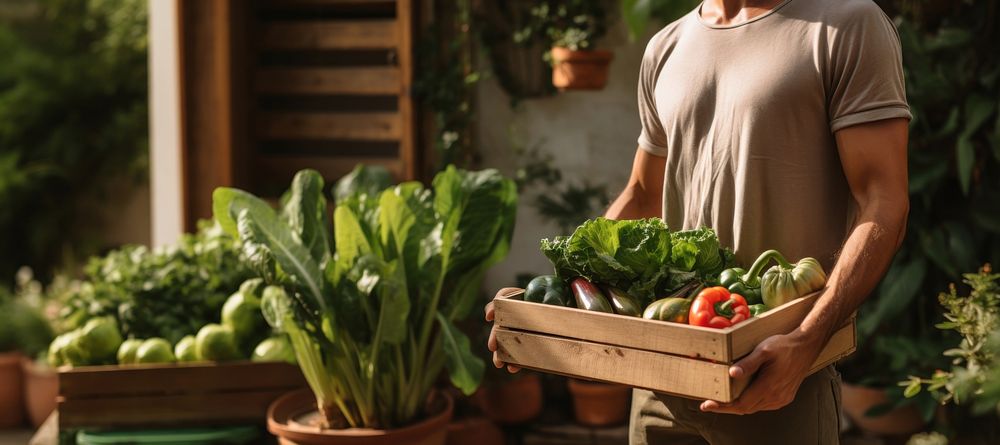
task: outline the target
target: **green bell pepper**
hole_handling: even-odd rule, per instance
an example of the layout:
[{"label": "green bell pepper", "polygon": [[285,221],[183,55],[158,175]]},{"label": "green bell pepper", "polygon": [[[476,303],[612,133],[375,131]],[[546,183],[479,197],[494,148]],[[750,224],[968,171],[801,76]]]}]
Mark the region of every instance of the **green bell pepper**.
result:
[{"label": "green bell pepper", "polygon": [[769,308],[773,308],[821,289],[826,283],[827,277],[822,267],[815,258],[804,258],[793,264],[789,263],[777,250],[770,250],[762,254],[761,258],[767,257],[776,260],[778,264],[770,268],[760,279],[763,302]]},{"label": "green bell pepper", "polygon": [[524,298],[525,301],[568,307],[572,306],[573,297],[564,281],[558,277],[553,275],[542,275],[531,280],[525,289]]},{"label": "green bell pepper", "polygon": [[751,317],[755,317],[767,311],[768,309],[766,305],[761,303],[762,304],[757,304],[749,305],[749,309],[750,311]]}]

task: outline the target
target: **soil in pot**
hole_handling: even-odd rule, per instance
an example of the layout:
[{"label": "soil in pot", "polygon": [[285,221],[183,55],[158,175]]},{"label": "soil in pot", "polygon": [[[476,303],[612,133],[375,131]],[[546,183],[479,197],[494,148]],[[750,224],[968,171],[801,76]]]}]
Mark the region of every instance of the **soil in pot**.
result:
[{"label": "soil in pot", "polygon": [[844,412],[854,425],[863,431],[876,435],[909,435],[922,430],[925,424],[918,409],[912,405],[901,406],[879,416],[865,416],[866,412],[873,407],[884,404],[889,400],[884,388],[874,388],[851,384],[845,382],[841,384],[842,394],[842,405]]},{"label": "soil in pot", "polygon": [[628,412],[631,389],[625,386],[569,379],[568,386],[572,398],[574,414],[577,422],[583,425],[597,427],[603,427],[619,425],[625,422]]},{"label": "soil in pot", "polygon": [[268,431],[278,437],[279,441],[282,445],[380,445],[401,444],[426,445],[444,445],[453,411],[453,400],[449,394],[439,393],[439,407],[433,415],[414,424],[395,429],[383,430],[360,428],[336,429],[325,429],[318,427],[313,419],[319,416],[316,411],[316,400],[311,390],[305,389],[288,393],[274,401],[268,409],[267,418]]},{"label": "soil in pot", "polygon": [[614,53],[604,50],[598,50],[576,51],[561,47],[552,47],[551,53],[553,68],[552,81],[554,86],[562,90],[601,90],[607,85],[609,66]]},{"label": "soil in pot", "polygon": [[495,423],[486,417],[478,416],[461,419],[452,422],[448,425],[446,445],[505,445],[505,437],[502,431]]},{"label": "soil in pot", "polygon": [[495,385],[480,388],[474,396],[474,401],[487,417],[495,422],[502,424],[519,424],[535,419],[541,412],[543,404],[543,398],[541,380],[537,374],[524,371],[526,374]]},{"label": "soil in pot", "polygon": [[56,408],[59,386],[58,372],[54,369],[40,364],[28,358],[24,358],[22,363],[24,394],[24,402],[29,420],[34,428],[38,428]]},{"label": "soil in pot", "polygon": [[24,422],[23,381],[21,364],[23,357],[19,352],[0,353],[0,428],[10,428],[19,426]]}]

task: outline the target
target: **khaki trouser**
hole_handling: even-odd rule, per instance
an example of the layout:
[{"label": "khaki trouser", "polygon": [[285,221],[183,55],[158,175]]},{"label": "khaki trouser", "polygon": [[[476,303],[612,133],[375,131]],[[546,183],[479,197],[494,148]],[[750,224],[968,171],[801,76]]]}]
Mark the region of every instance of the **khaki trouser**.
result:
[{"label": "khaki trouser", "polygon": [[839,445],[840,375],[830,366],[807,378],[801,386],[793,402],[780,410],[761,412],[745,416],[701,412],[699,408],[701,400],[693,400],[635,389],[633,394],[629,436],[629,444],[634,445],[756,445],[760,444],[777,445],[785,444],[804,445]]}]

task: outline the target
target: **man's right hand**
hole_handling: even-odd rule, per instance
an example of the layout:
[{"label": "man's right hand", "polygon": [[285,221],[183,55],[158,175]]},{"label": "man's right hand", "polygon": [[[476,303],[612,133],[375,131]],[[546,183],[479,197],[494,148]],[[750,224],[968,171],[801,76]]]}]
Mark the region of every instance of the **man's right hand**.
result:
[{"label": "man's right hand", "polygon": [[[496,368],[501,368],[505,366],[510,373],[517,373],[522,368],[512,365],[507,365],[499,359],[497,352],[497,346],[496,331],[497,327],[495,323],[491,329],[487,345],[489,350],[493,353],[493,363]],[[491,322],[494,320],[495,314],[494,302],[492,301],[485,306],[485,317],[486,321]],[[495,296],[494,300],[499,297],[509,295],[519,290],[518,288],[501,288]]]}]

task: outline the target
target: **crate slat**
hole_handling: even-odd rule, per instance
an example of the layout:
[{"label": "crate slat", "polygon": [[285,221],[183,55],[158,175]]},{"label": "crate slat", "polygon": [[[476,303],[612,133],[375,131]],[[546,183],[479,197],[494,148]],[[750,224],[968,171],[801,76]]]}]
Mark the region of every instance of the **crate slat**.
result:
[{"label": "crate slat", "polygon": [[695,397],[717,400],[729,400],[728,387],[722,383],[728,379],[728,365],[635,349],[500,328],[497,332],[498,352],[500,360],[527,368],[596,380],[617,383],[664,392],[680,393]]},{"label": "crate slat", "polygon": [[266,94],[334,94],[357,95],[395,95],[401,93],[400,75],[398,67],[380,67],[322,68],[312,68],[264,69],[257,73],[256,91]]},{"label": "crate slat", "polygon": [[331,21],[317,22],[273,22],[263,26],[261,47],[266,50],[367,50],[390,49],[397,47],[398,42],[396,21],[391,19],[380,19],[378,20]]},{"label": "crate slat", "polygon": [[58,406],[60,428],[95,427],[107,428],[132,427],[215,425],[231,423],[262,422],[269,404],[290,390],[265,390],[229,393],[207,393],[158,396],[114,397],[83,399],[61,399]]},{"label": "crate slat", "polygon": [[395,112],[343,113],[314,113],[289,112],[285,113],[264,113],[257,119],[257,130],[260,137],[267,139],[324,139],[378,141],[398,141],[402,135],[400,115]]},{"label": "crate slat", "polygon": [[284,363],[258,363],[246,361],[214,364],[143,365],[131,366],[97,366],[74,368],[60,371],[60,395],[71,399],[125,395],[142,395],[228,391],[243,390],[290,389],[304,387],[306,383],[298,367]]},{"label": "crate slat", "polygon": [[645,350],[695,357],[702,357],[717,361],[727,361],[729,356],[726,331],[638,318],[522,301],[523,291],[495,300],[496,310],[496,324],[513,329],[550,334]]},{"label": "crate slat", "polygon": [[[740,395],[749,382],[749,378],[733,379],[728,375],[729,364],[676,356],[668,354],[535,333],[498,328],[497,332],[498,354],[501,361],[540,371],[627,385],[692,398],[730,402]],[[855,318],[834,334],[811,366],[811,374],[854,352],[856,348]]]}]

